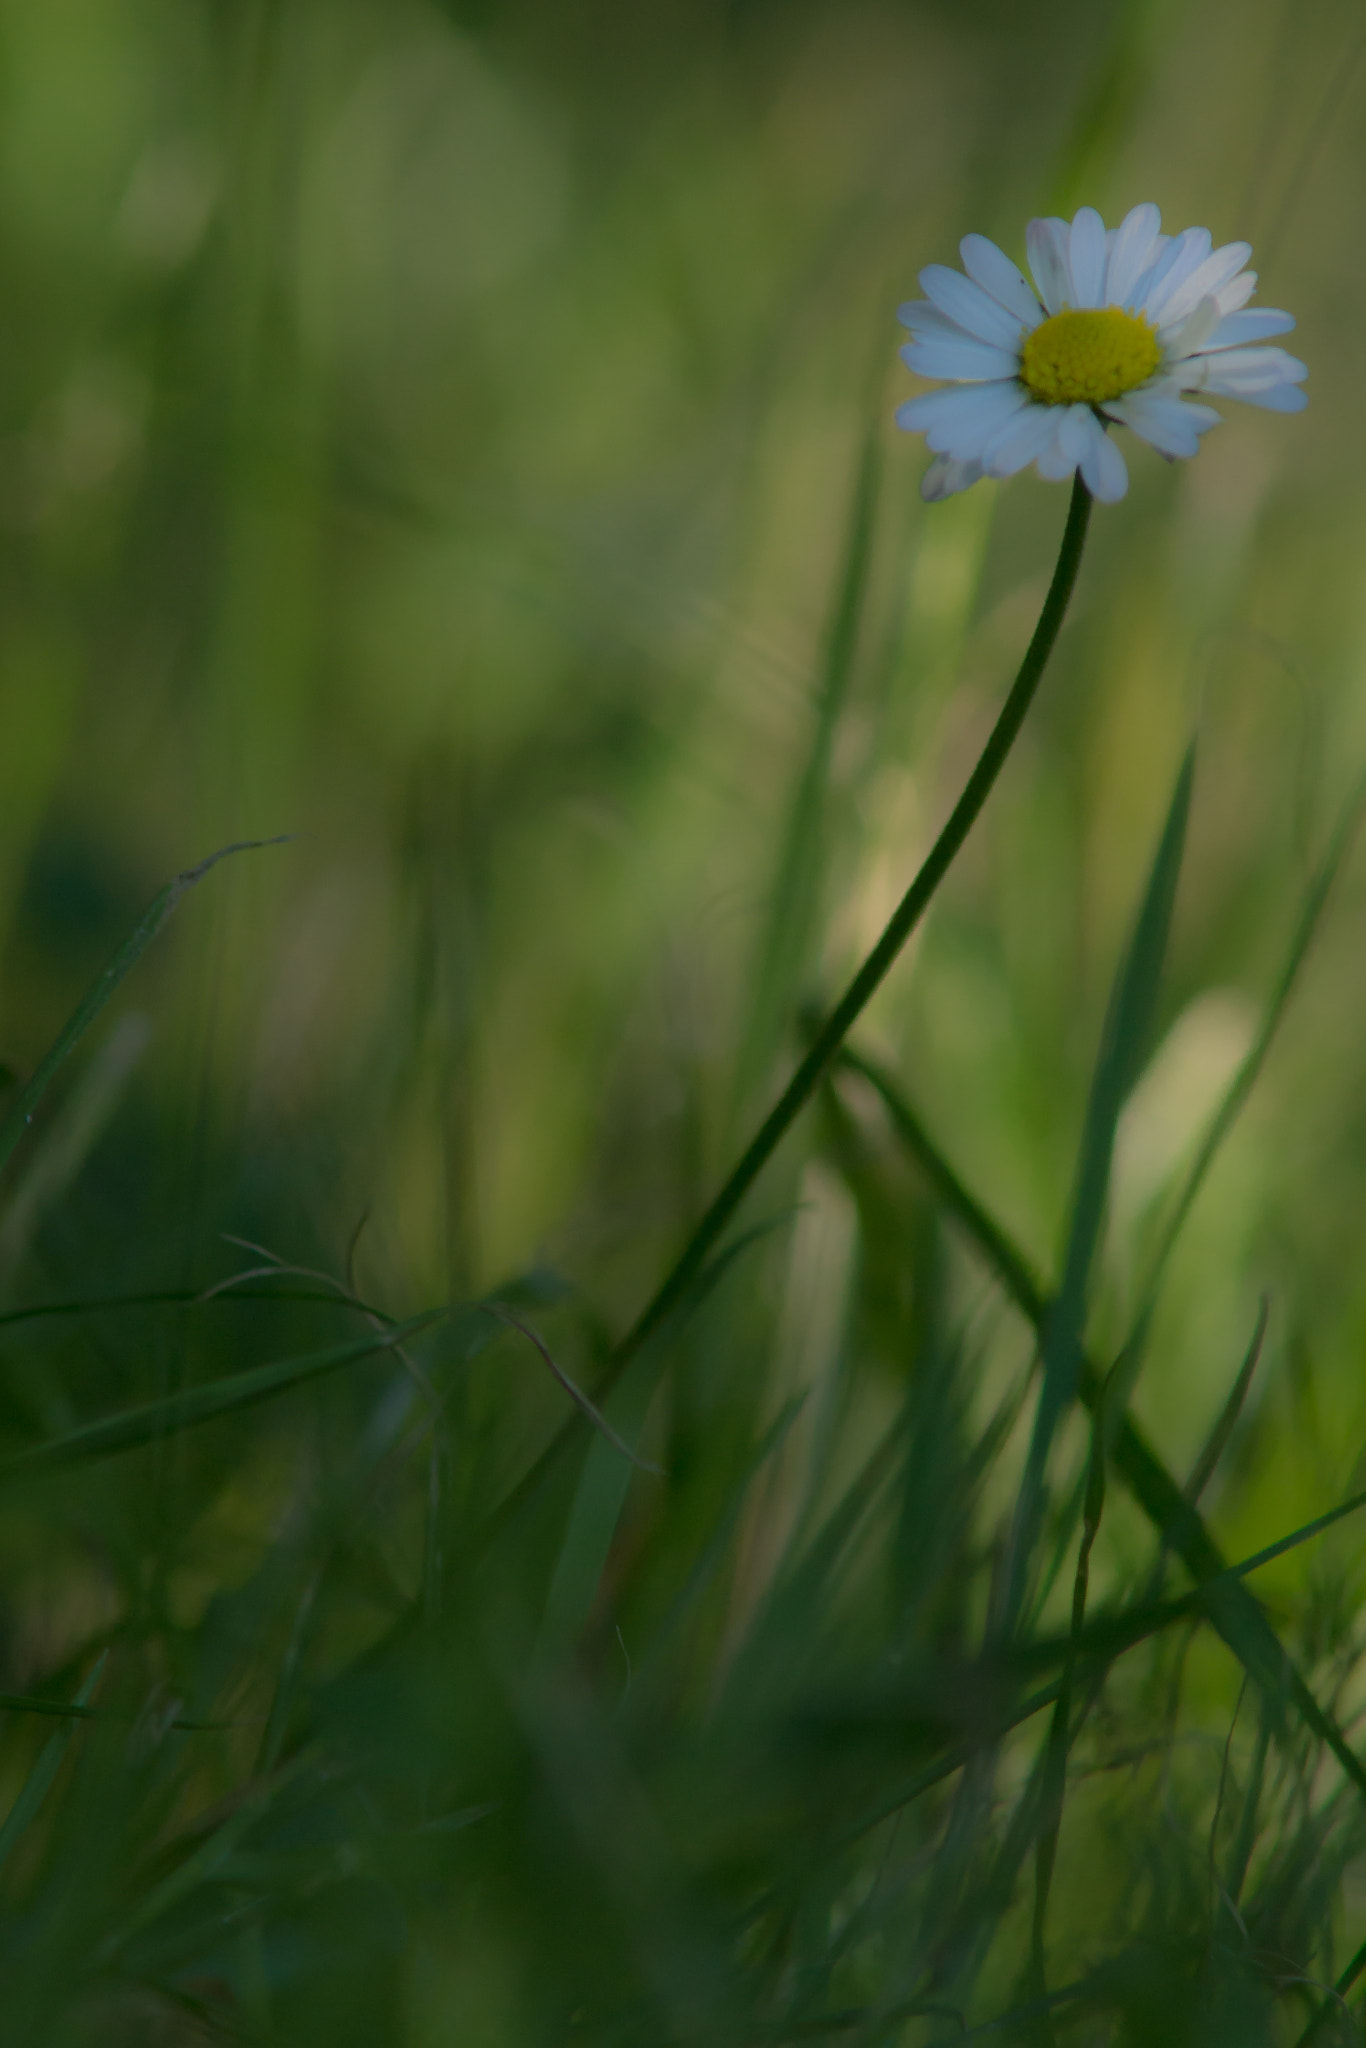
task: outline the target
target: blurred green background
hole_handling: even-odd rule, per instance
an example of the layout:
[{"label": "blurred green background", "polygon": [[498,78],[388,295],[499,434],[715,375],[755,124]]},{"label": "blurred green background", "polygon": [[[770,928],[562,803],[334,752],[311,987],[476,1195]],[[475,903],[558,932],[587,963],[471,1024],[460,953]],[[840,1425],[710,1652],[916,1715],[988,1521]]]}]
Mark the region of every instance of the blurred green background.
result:
[{"label": "blurred green background", "polygon": [[[1016,758],[928,922],[860,1030],[1043,1272],[1056,1268],[1084,1099],[1108,992],[1184,745],[1199,733],[1198,783],[1158,1049],[1121,1125],[1095,1343],[1123,1336],[1164,1198],[1254,1034],[1308,878],[1366,756],[1366,430],[1360,337],[1366,333],[1366,46],[1350,0],[1065,0],[1045,11],[996,0],[448,0],[0,0],[0,1055],[23,1076],[161,882],[227,841],[295,835],[208,876],[96,1033],[15,1174],[0,1249],[10,1306],[210,1286],[260,1256],[327,1273],[395,1315],[518,1286],[581,1378],[640,1306],[792,1059],[800,1004],[830,996],[873,938],[965,775],[1030,631],[1058,543],[1066,494],[1031,477],[923,508],[923,444],[895,432],[897,303],[973,229],[1020,257],[1029,216],[1094,202],[1112,222],[1139,199],[1253,246],[1261,302],[1293,310],[1312,403],[1301,420],[1236,407],[1188,465],[1129,442],[1130,497],[1098,512],[1072,618]],[[1366,1436],[1366,870],[1350,859],[1270,1060],[1178,1247],[1134,1408],[1177,1471],[1190,1464],[1269,1298],[1267,1352],[1210,1502],[1237,1556],[1349,1492]],[[3,1684],[55,1685],[97,1638],[140,1645],[130,1696],[220,1697],[175,1645],[240,1673],[286,1654],[271,1592],[224,1621],[332,1484],[384,1378],[12,1501],[0,1513]],[[644,1614],[683,1580],[757,1429],[802,1387],[845,1478],[899,1398],[895,1358],[869,1372],[836,1432],[856,1218],[809,1117],[751,1208],[770,1228],[660,1421],[682,1506],[637,1510],[658,1551]],[[281,1302],[23,1326],[8,1339],[1,1419],[13,1445],[337,1333],[333,1310]],[[309,1992],[287,2038],[486,2042],[564,2038],[517,1988],[536,1944],[485,1872],[464,1960],[423,1948],[403,2011]],[[484,1512],[525,1469],[567,1409],[531,1350],[504,1331],[451,1410],[460,1499]],[[420,1476],[358,1565],[310,1658],[321,1685],[433,1588]],[[1353,1640],[1358,1550],[1348,1535],[1288,1559],[1265,1582],[1334,1650]],[[995,1389],[1023,1362],[980,1274],[957,1276],[954,1306]],[[748,1535],[717,1636],[730,1658],[786,1530],[780,1501]],[[122,2020],[61,2017],[57,1965],[32,1993],[34,2040],[123,2040]],[[139,1825],[148,1840],[243,1779],[228,1754]],[[538,1524],[490,1607],[530,1613],[554,1535]],[[271,2027],[270,1967],[236,1980],[237,2024]],[[599,1591],[597,1635],[630,1664],[628,1612]],[[1199,1683],[1223,1713],[1237,1682],[1214,1666]],[[30,1875],[57,1897],[60,1845]],[[1145,1555],[1120,1515],[1116,1558]],[[440,1568],[464,1587],[462,1537]]]}]

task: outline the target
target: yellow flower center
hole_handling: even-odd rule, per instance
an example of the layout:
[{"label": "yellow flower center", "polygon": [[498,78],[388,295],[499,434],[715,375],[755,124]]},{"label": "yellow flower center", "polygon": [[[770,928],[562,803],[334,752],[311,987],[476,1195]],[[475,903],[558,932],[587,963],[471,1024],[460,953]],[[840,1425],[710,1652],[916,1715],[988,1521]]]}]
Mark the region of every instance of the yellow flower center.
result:
[{"label": "yellow flower center", "polygon": [[1021,354],[1021,379],[1034,398],[1046,404],[1104,403],[1144,383],[1159,368],[1161,353],[1155,331],[1145,318],[1116,307],[1093,310],[1066,309],[1045,320],[1025,338]]}]

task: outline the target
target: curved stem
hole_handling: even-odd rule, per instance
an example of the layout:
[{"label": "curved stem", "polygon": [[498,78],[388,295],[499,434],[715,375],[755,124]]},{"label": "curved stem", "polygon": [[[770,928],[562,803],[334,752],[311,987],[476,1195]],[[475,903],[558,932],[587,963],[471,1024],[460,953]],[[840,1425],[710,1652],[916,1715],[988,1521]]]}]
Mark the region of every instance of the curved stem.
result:
[{"label": "curved stem", "polygon": [[981,811],[1020,730],[1058,636],[1077,577],[1093,500],[1077,473],[1057,563],[1034,634],[992,732],[950,816],[881,935],[819,1031],[788,1084],[693,1231],[666,1279],[613,1352],[609,1374],[613,1380],[687,1293],[744,1198],[822,1078],[824,1072],[914,930]]}]

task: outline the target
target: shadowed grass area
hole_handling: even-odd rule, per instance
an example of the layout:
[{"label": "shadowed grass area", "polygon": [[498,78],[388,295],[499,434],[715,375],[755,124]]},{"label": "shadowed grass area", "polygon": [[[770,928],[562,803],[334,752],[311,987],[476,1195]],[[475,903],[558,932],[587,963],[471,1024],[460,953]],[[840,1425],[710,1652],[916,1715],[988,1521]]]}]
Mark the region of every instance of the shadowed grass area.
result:
[{"label": "shadowed grass area", "polygon": [[[0,0],[0,1732],[0,2038],[18,2048],[405,2048],[1016,2042],[1023,2048],[1324,2048],[1361,2039],[1366,1950],[1361,1564],[1366,1054],[1358,812],[1366,756],[1359,367],[1366,43],[1339,0],[1110,0],[1101,8],[811,0],[478,0]],[[1068,517],[1067,495],[1029,476],[923,506],[923,444],[894,432],[896,304],[973,229],[1020,255],[1031,214],[1144,200],[1254,246],[1260,301],[1295,311],[1312,408],[1293,421],[1235,406],[1189,464],[1128,443],[1130,496],[1093,512],[1086,562],[1040,690],[972,834],[937,842],[1027,655]]]}]

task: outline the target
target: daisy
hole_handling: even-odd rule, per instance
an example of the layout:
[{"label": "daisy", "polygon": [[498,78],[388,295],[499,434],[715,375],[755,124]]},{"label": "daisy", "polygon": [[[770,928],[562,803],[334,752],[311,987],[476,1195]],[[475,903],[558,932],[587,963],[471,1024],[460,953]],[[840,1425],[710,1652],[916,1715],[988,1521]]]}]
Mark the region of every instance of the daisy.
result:
[{"label": "daisy", "polygon": [[1107,503],[1123,498],[1129,484],[1124,458],[1107,433],[1110,422],[1124,423],[1167,458],[1190,457],[1221,416],[1205,404],[1184,402],[1187,393],[1232,396],[1281,413],[1303,409],[1306,366],[1281,348],[1261,345],[1296,325],[1285,311],[1246,308],[1257,282],[1246,241],[1215,249],[1204,227],[1163,235],[1157,205],[1143,203],[1111,231],[1092,207],[1080,208],[1073,220],[1035,219],[1027,229],[1027,253],[1034,288],[994,242],[972,233],[960,245],[965,274],[936,263],[919,273],[926,299],[901,306],[898,316],[914,337],[900,352],[910,368],[923,376],[951,380],[945,387],[902,404],[895,417],[902,428],[923,432],[936,457],[921,483],[925,499],[943,499],[987,476],[1003,478],[1034,462],[1041,477],[1060,481],[1078,469],[1092,497]]}]

